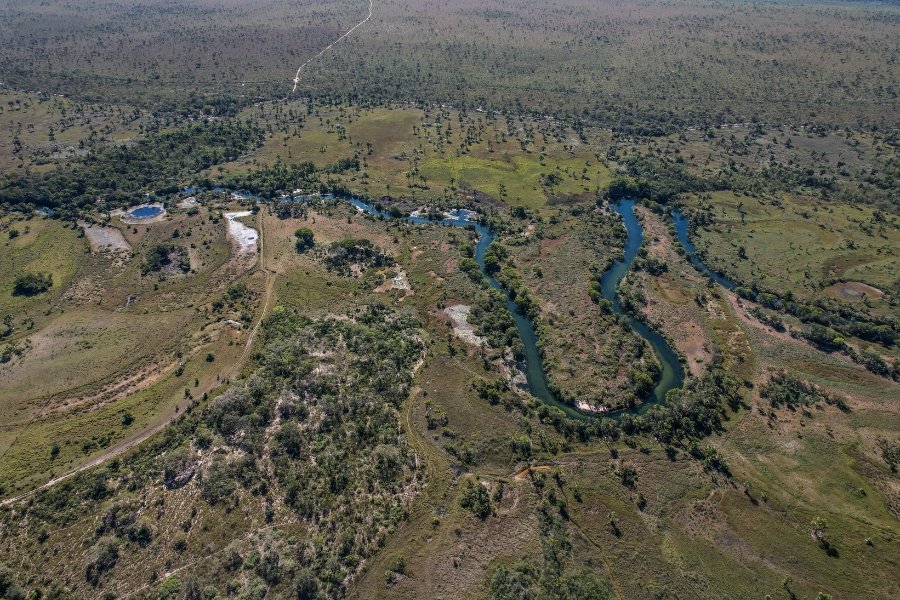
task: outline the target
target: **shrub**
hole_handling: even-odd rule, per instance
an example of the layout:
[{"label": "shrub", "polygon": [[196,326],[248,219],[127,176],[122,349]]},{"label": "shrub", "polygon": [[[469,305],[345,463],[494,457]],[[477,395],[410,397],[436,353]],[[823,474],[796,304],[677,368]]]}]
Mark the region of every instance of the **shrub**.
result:
[{"label": "shrub", "polygon": [[195,467],[194,464],[194,454],[186,448],[179,448],[166,454],[163,458],[163,478],[165,486],[169,489],[174,489],[185,485],[193,476]]},{"label": "shrub", "polygon": [[86,580],[93,585],[98,585],[101,575],[111,570],[115,565],[118,559],[118,547],[115,539],[111,537],[101,537],[90,551],[90,559],[86,567],[85,574]]},{"label": "shrub", "polygon": [[490,497],[486,488],[480,483],[473,482],[469,479],[466,483],[459,501],[461,507],[468,509],[479,519],[484,520],[491,515],[492,510]]},{"label": "shrub", "polygon": [[179,578],[173,575],[165,579],[160,586],[158,593],[160,599],[163,600],[173,597],[180,591],[181,585]]},{"label": "shrub", "polygon": [[166,267],[173,266],[184,272],[190,271],[190,262],[185,248],[171,243],[165,243],[163,244],[158,244],[149,251],[142,266],[142,275],[146,275],[152,272],[162,271]]},{"label": "shrub", "polygon": [[236,486],[230,466],[221,458],[217,458],[210,465],[204,474],[201,485],[201,495],[209,504],[214,504],[223,500],[234,493]]},{"label": "shrub", "polygon": [[22,273],[16,278],[13,291],[13,295],[31,297],[47,291],[52,287],[53,283],[51,274],[47,273],[29,273]]},{"label": "shrub", "polygon": [[312,230],[306,227],[301,227],[296,230],[294,234],[297,239],[295,245],[297,253],[303,253],[314,246],[314,235]]},{"label": "shrub", "polygon": [[21,587],[13,580],[12,572],[8,568],[1,564],[0,565],[0,598],[7,600],[25,600],[25,594]]}]

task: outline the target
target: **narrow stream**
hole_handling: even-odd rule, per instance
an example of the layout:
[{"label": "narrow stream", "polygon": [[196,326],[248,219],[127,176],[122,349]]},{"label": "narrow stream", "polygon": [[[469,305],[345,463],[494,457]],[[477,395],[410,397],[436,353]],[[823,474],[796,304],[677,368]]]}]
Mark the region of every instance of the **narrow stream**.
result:
[{"label": "narrow stream", "polygon": [[[670,390],[681,387],[684,381],[684,372],[677,355],[662,336],[644,323],[623,312],[618,294],[618,288],[622,280],[629,270],[643,241],[643,229],[634,212],[635,200],[623,199],[613,205],[614,210],[622,217],[627,233],[627,237],[623,259],[614,263],[602,276],[600,280],[602,297],[608,300],[612,303],[614,313],[625,316],[630,327],[649,343],[656,354],[661,366],[662,372],[654,388],[652,398],[646,400],[639,406],[634,409],[627,409],[627,412],[642,414],[653,405],[664,402],[666,393]],[[626,411],[620,410],[610,414],[621,413]]]},{"label": "narrow stream", "polygon": [[[601,278],[601,295],[612,302],[614,312],[625,317],[630,327],[647,341],[656,354],[663,370],[651,396],[638,407],[621,409],[601,414],[616,419],[626,413],[642,414],[652,406],[664,402],[666,392],[682,386],[684,379],[684,372],[676,354],[661,335],[643,323],[623,313],[618,296],[618,287],[622,279],[629,270],[643,241],[643,230],[634,213],[634,200],[623,200],[612,206],[622,217],[628,234],[623,260],[615,262]],[[525,353],[524,368],[529,392],[543,402],[558,408],[571,418],[586,419],[592,416],[558,400],[550,389],[537,344],[537,336],[531,320],[524,315],[499,282],[485,271],[484,260],[487,249],[496,236],[494,231],[473,219],[476,214],[465,210],[455,210],[447,213],[447,218],[437,221],[414,214],[406,217],[407,221],[414,224],[438,223],[449,226],[474,230],[479,236],[475,250],[475,260],[490,286],[502,293],[523,344]],[[361,212],[384,218],[391,218],[389,214],[360,199],[352,198],[348,202]],[[261,200],[241,193],[240,197]],[[193,193],[193,189],[185,189],[185,193]],[[290,198],[295,201],[303,198]]]},{"label": "narrow stream", "polygon": [[694,245],[689,238],[689,221],[680,211],[672,211],[672,215],[677,237],[688,256],[690,263],[701,273],[713,279],[716,283],[729,290],[734,290],[736,286],[734,282],[711,269],[701,260]]}]

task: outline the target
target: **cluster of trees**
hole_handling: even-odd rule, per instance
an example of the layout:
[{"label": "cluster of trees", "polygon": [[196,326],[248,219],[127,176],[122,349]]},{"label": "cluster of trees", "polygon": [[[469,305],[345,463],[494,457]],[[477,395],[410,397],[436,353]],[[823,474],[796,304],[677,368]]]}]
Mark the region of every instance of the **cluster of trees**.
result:
[{"label": "cluster of trees", "polygon": [[[220,185],[233,189],[245,190],[253,194],[266,198],[274,198],[297,189],[320,191],[316,167],[312,162],[307,161],[286,165],[278,158],[274,164],[242,173],[229,174]],[[212,187],[212,182],[202,182],[208,187]]]},{"label": "cluster of trees", "polygon": [[393,265],[395,260],[382,249],[376,246],[369,239],[348,237],[342,240],[334,242],[327,247],[324,261],[327,268],[332,271],[338,272],[346,276],[351,275],[351,266],[357,265],[362,269],[373,267],[379,268]]},{"label": "cluster of trees", "polygon": [[512,317],[506,306],[506,301],[502,293],[498,290],[489,287],[486,293],[480,295],[477,301],[473,306],[468,317],[469,322],[477,326],[476,334],[486,339],[491,346],[498,349],[511,348],[515,357],[520,360],[524,357],[524,347]]},{"label": "cluster of trees", "polygon": [[171,243],[163,243],[154,245],[147,253],[141,268],[141,273],[145,276],[154,272],[159,272],[171,267],[185,273],[189,271],[191,267],[187,249],[182,246]]},{"label": "cluster of trees", "polygon": [[721,431],[728,409],[735,410],[742,404],[741,383],[724,369],[721,357],[715,357],[702,377],[688,379],[684,386],[670,391],[667,395],[665,403],[653,406],[643,414],[621,413],[614,418],[598,417],[575,420],[568,417],[559,409],[546,405],[540,406],[537,410],[542,420],[553,425],[557,430],[568,438],[584,441],[597,438],[615,440],[624,435],[649,435],[665,445],[688,447],[692,442],[696,442],[715,432]]},{"label": "cluster of trees", "polygon": [[17,276],[14,282],[13,295],[22,296],[34,296],[47,291],[52,288],[53,283],[52,274],[41,272],[40,273],[26,272]]},{"label": "cluster of trees", "polygon": [[467,479],[462,489],[459,501],[461,507],[469,510],[477,517],[482,520],[487,519],[493,512],[493,507],[490,495],[486,487],[479,482]]},{"label": "cluster of trees", "polygon": [[664,204],[674,202],[681,194],[708,192],[719,190],[734,190],[753,195],[774,194],[781,192],[794,192],[803,189],[825,196],[836,192],[836,179],[834,175],[826,176],[809,167],[774,162],[758,168],[731,162],[728,167],[712,172],[698,173],[696,166],[689,167],[681,156],[674,158],[637,152],[620,159],[619,163],[625,169],[625,175],[615,177],[606,190],[606,196],[613,201],[623,198],[649,199]]},{"label": "cluster of trees", "polygon": [[233,160],[262,143],[264,132],[256,124],[235,119],[200,123],[168,132],[150,135],[135,143],[113,144],[99,147],[85,156],[47,172],[10,173],[0,177],[0,203],[22,208],[38,206],[51,207],[61,216],[76,216],[81,209],[94,206],[99,199],[106,209],[136,204],[148,191],[175,192],[191,174],[216,164]]},{"label": "cluster of trees", "polygon": [[25,600],[26,596],[24,591],[14,580],[12,572],[4,565],[0,563],[0,598],[7,600]]},{"label": "cluster of trees", "polygon": [[295,244],[295,248],[298,253],[303,253],[314,247],[314,233],[309,227],[301,227],[296,230],[294,234],[296,239]]},{"label": "cluster of trees", "polygon": [[822,402],[836,407],[843,411],[849,411],[849,407],[843,397],[828,393],[811,383],[803,381],[783,371],[774,372],[769,380],[760,390],[760,396],[768,400],[773,408],[786,407],[791,410],[816,405]]},{"label": "cluster of trees", "polygon": [[615,201],[625,198],[646,198],[662,203],[667,203],[683,193],[709,191],[720,187],[716,183],[691,173],[683,166],[662,158],[635,153],[620,161],[628,176],[617,176],[609,185],[606,194],[609,199]]},{"label": "cluster of trees", "polygon": [[811,301],[804,301],[797,298],[789,291],[783,294],[779,294],[772,290],[765,290],[755,284],[750,286],[739,286],[734,290],[739,296],[757,303],[767,308],[784,312],[793,316],[805,323],[829,327],[839,332],[888,347],[893,346],[900,337],[900,321],[893,317],[880,317],[869,315],[842,303],[821,297]]},{"label": "cluster of trees", "polygon": [[858,350],[847,342],[842,335],[828,327],[817,323],[814,323],[800,330],[792,330],[790,335],[805,339],[821,350],[827,352],[842,352],[856,362],[862,365],[868,370],[878,375],[900,381],[900,359],[895,359],[889,364],[877,350],[866,348]]}]

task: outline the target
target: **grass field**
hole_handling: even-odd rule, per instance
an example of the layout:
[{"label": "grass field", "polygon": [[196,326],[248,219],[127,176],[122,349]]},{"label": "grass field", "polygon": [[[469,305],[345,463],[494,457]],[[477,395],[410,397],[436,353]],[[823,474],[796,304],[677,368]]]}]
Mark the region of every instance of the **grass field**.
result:
[{"label": "grass field", "polygon": [[[790,290],[803,297],[812,298],[828,293],[845,301],[863,301],[882,311],[887,310],[887,302],[900,291],[897,267],[897,249],[900,244],[900,229],[893,216],[875,212],[870,207],[827,204],[801,197],[787,196],[778,203],[722,192],[712,194],[710,199],[688,201],[693,206],[709,206],[715,220],[712,227],[697,230],[697,246],[704,250],[712,266],[744,282],[758,282],[773,289]],[[863,283],[876,288],[865,297],[824,291],[835,280]],[[740,247],[745,249],[746,259],[739,257]]]},{"label": "grass field", "polygon": [[[91,252],[81,232],[63,226],[59,221],[37,218],[6,224],[23,232],[2,248],[6,270],[1,300],[14,328],[6,344],[18,344],[25,351],[0,367],[0,416],[0,469],[7,494],[29,487],[76,467],[142,431],[169,420],[178,406],[217,387],[241,353],[246,334],[225,325],[208,308],[247,268],[229,260],[231,251],[223,220],[214,219],[215,211],[193,215],[174,209],[164,222],[127,227],[113,219],[132,249],[131,253]],[[144,257],[153,246],[168,240],[183,240],[190,249],[193,272],[182,275],[141,274]],[[11,295],[13,275],[28,270],[52,272],[54,287],[48,292],[26,299]],[[261,287],[258,278],[245,279],[251,290]],[[217,357],[213,363],[205,360],[207,352]],[[254,314],[252,304],[242,311]],[[231,318],[244,319],[240,310]]]},{"label": "grass field", "polygon": [[[39,328],[48,321],[49,317],[64,301],[64,296],[81,268],[82,259],[87,252],[87,242],[79,237],[78,232],[54,220],[38,218],[5,217],[0,222],[2,241],[0,248],[2,263],[0,270],[0,314],[14,330],[7,335],[8,341],[16,341],[29,331]],[[16,278],[25,273],[46,273],[51,275],[53,284],[49,291],[33,296],[14,295]],[[12,237],[14,230],[18,237]]]},{"label": "grass field", "polygon": [[366,109],[348,107],[320,108],[299,124],[290,115],[303,114],[306,103],[293,102],[274,110],[269,104],[248,109],[241,114],[264,123],[274,131],[262,148],[248,156],[210,172],[214,180],[230,172],[242,172],[280,160],[286,164],[309,161],[322,169],[355,156],[361,161],[361,168],[330,176],[359,194],[376,198],[383,196],[428,200],[477,193],[498,202],[537,209],[551,201],[558,202],[595,193],[610,182],[611,170],[599,157],[600,141],[609,139],[608,132],[596,130],[583,140],[569,127],[555,122],[529,119],[508,120],[481,112],[462,113],[454,110]]}]

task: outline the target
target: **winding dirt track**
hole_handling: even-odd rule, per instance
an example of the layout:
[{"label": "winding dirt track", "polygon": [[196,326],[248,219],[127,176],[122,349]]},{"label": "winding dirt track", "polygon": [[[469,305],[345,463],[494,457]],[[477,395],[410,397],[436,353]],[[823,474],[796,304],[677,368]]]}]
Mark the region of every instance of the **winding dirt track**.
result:
[{"label": "winding dirt track", "polygon": [[[121,442],[77,468],[52,479],[38,487],[18,495],[0,501],[0,508],[26,499],[40,491],[48,489],[80,473],[95,467],[128,451],[151,437],[163,429],[181,413],[174,411],[160,422],[136,434],[132,437]],[[259,230],[259,268],[266,273],[265,297],[258,321],[250,332],[241,355],[225,372],[226,379],[231,379],[239,372],[249,356],[261,325],[268,313],[273,293],[276,274],[265,266],[264,234],[262,210],[258,214],[257,223]],[[202,391],[208,392],[217,384],[211,383]]]},{"label": "winding dirt track", "polygon": [[295,93],[300,79],[300,73],[305,67],[323,55],[334,46],[347,37],[355,30],[367,22],[372,17],[373,7],[373,0],[369,0],[368,15],[361,21],[355,25],[322,50],[317,54],[302,64],[297,70],[293,82],[293,86],[291,94]]}]

